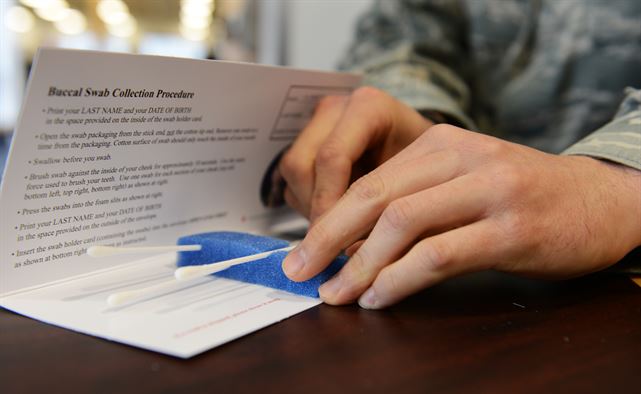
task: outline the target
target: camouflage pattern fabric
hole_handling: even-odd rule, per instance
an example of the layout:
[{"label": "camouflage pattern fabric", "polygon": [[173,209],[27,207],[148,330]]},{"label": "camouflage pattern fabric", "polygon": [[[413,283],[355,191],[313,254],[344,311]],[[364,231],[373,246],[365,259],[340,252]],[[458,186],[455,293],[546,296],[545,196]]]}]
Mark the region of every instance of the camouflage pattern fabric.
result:
[{"label": "camouflage pattern fabric", "polygon": [[465,127],[553,153],[589,155],[641,169],[641,83],[641,0],[378,0],[358,24],[355,41],[341,65],[342,69],[364,72],[366,84],[383,89],[420,111],[435,111]]}]

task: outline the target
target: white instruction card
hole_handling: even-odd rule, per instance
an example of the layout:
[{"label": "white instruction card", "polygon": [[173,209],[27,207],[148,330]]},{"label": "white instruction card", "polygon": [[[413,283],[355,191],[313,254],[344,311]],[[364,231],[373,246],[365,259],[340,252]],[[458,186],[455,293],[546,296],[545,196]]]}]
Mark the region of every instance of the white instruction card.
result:
[{"label": "white instruction card", "polygon": [[[320,300],[296,296],[255,285],[210,277],[159,285],[172,280],[177,255],[123,255],[100,258],[87,257],[86,250],[91,245],[130,246],[173,245],[180,236],[209,231],[228,230],[267,234],[296,215],[274,200],[273,171],[280,155],[310,119],[320,98],[329,95],[348,95],[361,81],[353,74],[312,71],[239,63],[60,49],[41,49],[35,58],[0,190],[0,306],[21,314],[76,331],[184,358],[191,356],[281,320],[318,304]],[[105,303],[109,294],[151,287],[163,289],[115,308]]]}]

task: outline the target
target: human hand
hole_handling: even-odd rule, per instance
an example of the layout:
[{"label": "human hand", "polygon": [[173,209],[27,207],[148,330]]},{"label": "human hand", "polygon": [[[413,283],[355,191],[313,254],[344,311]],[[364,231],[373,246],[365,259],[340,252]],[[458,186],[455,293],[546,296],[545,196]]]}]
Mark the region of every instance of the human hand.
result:
[{"label": "human hand", "polygon": [[566,278],[602,269],[617,261],[641,242],[641,177],[639,171],[583,156],[557,156],[448,125],[437,125],[430,128],[408,147],[373,171],[356,181],[342,198],[312,226],[304,240],[284,259],[283,268],[287,276],[296,281],[306,280],[321,271],[340,251],[361,239],[366,239],[338,274],[319,289],[324,301],[331,304],[350,303],[357,299],[362,307],[375,309],[388,306],[411,294],[453,276],[468,272],[490,269],[537,277]]},{"label": "human hand", "polygon": [[309,218],[313,222],[328,208],[334,204],[347,189],[351,181],[372,170],[412,142],[433,123],[421,116],[418,112],[379,90],[369,87],[358,88],[351,96],[332,96],[324,98],[318,105],[313,118],[281,160],[278,172],[288,181],[284,196],[288,204]]}]

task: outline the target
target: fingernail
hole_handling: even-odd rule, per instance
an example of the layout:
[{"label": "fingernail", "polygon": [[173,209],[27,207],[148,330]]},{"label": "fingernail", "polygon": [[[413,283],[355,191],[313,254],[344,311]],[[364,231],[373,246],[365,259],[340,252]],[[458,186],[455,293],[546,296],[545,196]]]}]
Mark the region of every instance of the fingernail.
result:
[{"label": "fingernail", "polygon": [[375,291],[371,286],[367,291],[360,296],[358,302],[361,307],[365,309],[376,309],[380,308],[379,301]]},{"label": "fingernail", "polygon": [[282,268],[284,272],[289,278],[293,278],[295,276],[302,270],[305,264],[301,255],[299,248],[296,248],[289,254],[283,262]]},{"label": "fingernail", "polygon": [[319,293],[322,299],[326,300],[330,300],[336,297],[342,286],[340,277],[338,275],[323,284],[319,289]]}]

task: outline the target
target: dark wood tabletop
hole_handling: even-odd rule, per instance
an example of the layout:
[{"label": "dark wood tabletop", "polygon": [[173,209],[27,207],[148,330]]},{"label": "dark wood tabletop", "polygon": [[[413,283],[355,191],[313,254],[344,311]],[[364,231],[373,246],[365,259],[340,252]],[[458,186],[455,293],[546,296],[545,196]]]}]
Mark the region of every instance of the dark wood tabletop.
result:
[{"label": "dark wood tabletop", "polygon": [[356,306],[336,307],[322,305],[188,360],[182,360],[53,327],[0,309],[0,393],[72,393],[79,392],[112,393],[172,392],[191,393],[344,393],[463,392],[512,393],[641,393],[641,290],[626,275],[602,273],[567,281],[553,282],[524,279],[496,273],[487,272],[454,279],[423,292],[385,311],[365,311]]}]

